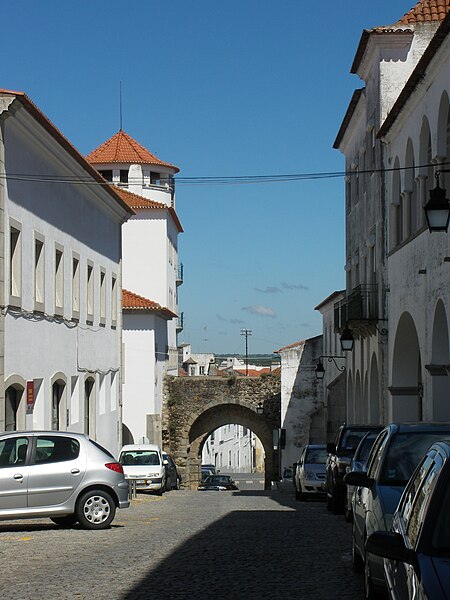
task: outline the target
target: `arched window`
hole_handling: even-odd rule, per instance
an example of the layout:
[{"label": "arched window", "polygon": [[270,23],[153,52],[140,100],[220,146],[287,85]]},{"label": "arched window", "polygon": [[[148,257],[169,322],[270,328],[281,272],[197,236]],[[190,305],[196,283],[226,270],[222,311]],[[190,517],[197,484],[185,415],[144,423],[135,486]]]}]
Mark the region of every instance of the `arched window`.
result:
[{"label": "arched window", "polygon": [[407,144],[405,166],[405,184],[403,194],[403,239],[406,239],[410,237],[412,233],[416,231],[417,227],[418,210],[417,209],[417,189],[416,174],[413,145],[411,139],[409,139]]},{"label": "arched window", "polygon": [[11,386],[6,389],[5,396],[5,431],[14,431],[18,429],[18,415],[20,403],[21,398],[23,393],[23,389],[19,389],[13,386]]},{"label": "arched window", "polygon": [[58,381],[53,383],[52,390],[52,422],[51,426],[52,430],[58,430],[62,429],[64,419],[63,410],[63,405],[62,400],[65,389],[65,385],[63,381]]}]

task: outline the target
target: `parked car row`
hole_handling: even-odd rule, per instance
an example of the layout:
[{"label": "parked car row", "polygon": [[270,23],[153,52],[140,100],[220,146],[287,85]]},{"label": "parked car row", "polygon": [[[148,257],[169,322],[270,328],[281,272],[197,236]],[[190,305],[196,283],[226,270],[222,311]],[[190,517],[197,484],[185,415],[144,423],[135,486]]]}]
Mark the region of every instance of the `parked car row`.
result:
[{"label": "parked car row", "polygon": [[295,465],[294,480],[296,498],[301,501],[311,497],[326,497],[328,509],[338,514],[344,513],[346,521],[352,522],[352,560],[355,571],[364,573],[365,597],[370,600],[387,595],[393,600],[450,600],[450,423],[410,423],[405,424],[391,424],[384,428],[358,425],[344,425],[338,430],[335,443],[324,445],[308,445],[303,448],[299,460]]},{"label": "parked car row", "polygon": [[70,526],[78,522],[85,529],[103,529],[109,526],[113,520],[117,509],[130,507],[128,479],[136,479],[137,489],[154,491],[161,493],[166,490],[179,488],[181,479],[172,458],[155,445],[128,445],[123,447],[118,460],[108,451],[84,434],[58,431],[36,431],[20,432],[14,431],[0,435],[0,520],[49,517],[56,525]]}]

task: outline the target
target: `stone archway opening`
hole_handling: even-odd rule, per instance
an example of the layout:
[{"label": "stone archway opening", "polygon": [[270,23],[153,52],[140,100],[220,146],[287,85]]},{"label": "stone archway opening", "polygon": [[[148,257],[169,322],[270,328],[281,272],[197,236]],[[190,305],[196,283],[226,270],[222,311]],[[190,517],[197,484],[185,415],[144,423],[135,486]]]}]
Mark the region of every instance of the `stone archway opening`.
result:
[{"label": "stone archway opening", "polygon": [[239,425],[249,430],[259,439],[264,451],[264,471],[265,489],[270,488],[271,481],[277,478],[278,472],[278,451],[273,449],[273,438],[272,431],[265,420],[252,409],[241,405],[219,404],[206,410],[195,419],[190,428],[189,435],[189,450],[186,467],[186,471],[188,487],[195,490],[200,480],[200,471],[203,447],[210,434],[221,427],[232,424]]},{"label": "stone archway opening", "polygon": [[219,472],[230,474],[252,474],[265,472],[265,452],[262,443],[252,430],[243,425],[235,423],[230,423],[220,427],[205,435],[200,445],[200,451],[201,465],[213,465]]}]

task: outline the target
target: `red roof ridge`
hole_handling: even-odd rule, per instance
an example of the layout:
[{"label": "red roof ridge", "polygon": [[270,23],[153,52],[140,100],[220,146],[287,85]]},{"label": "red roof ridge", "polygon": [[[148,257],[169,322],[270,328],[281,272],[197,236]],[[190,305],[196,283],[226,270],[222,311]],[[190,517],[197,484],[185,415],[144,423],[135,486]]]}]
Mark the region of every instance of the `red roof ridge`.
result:
[{"label": "red roof ridge", "polygon": [[122,289],[122,310],[149,310],[159,312],[169,318],[177,317],[177,315],[167,308],[162,306],[156,302],[155,302],[140,295],[125,289]]},{"label": "red roof ridge", "polygon": [[175,173],[179,172],[179,168],[160,159],[150,152],[133,138],[122,130],[120,130],[106,141],[88,154],[86,158],[92,164],[122,163],[131,164],[143,164],[163,166],[174,170]]},{"label": "red roof ridge", "polygon": [[129,190],[113,185],[122,200],[132,209],[154,209],[167,210],[170,214],[180,234],[184,231],[177,214],[174,208],[163,203],[157,202],[129,191]]}]

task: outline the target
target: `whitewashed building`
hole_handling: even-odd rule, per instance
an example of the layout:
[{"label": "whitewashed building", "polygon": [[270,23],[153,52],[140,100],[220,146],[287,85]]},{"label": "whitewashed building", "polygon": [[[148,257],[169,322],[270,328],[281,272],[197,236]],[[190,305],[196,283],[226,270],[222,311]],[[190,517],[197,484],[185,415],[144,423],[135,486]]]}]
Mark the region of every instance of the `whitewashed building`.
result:
[{"label": "whitewashed building", "polygon": [[346,192],[346,296],[335,305],[335,327],[341,334],[346,326],[352,331],[355,341],[353,352],[347,354],[347,420],[374,424],[397,420],[424,420],[449,419],[447,364],[449,360],[447,319],[449,291],[449,280],[446,264],[449,253],[446,233],[428,234],[423,209],[434,182],[433,173],[443,163],[450,160],[448,115],[450,70],[449,65],[448,21],[449,1],[422,0],[394,24],[366,30],[362,34],[351,70],[363,80],[365,86],[355,91],[334,145],[344,153],[346,160],[347,183]]},{"label": "whitewashed building", "polygon": [[[124,437],[128,442],[147,441],[161,444],[162,379],[164,374],[178,375],[177,333],[182,330],[182,316],[178,312],[178,288],[183,280],[183,269],[178,260],[178,236],[183,230],[175,209],[175,176],[179,168],[162,161],[121,130],[88,155],[87,159],[101,174],[106,180],[112,182],[118,193],[135,214],[123,227],[122,253],[123,257],[123,287],[128,293],[127,299],[135,298],[124,313],[124,371],[125,375],[123,392],[124,414]],[[143,306],[139,307],[134,304],[136,297],[141,297]]]},{"label": "whitewashed building", "polygon": [[282,433],[280,437],[281,457],[280,472],[286,467],[290,467],[298,460],[302,446],[311,443],[324,443],[326,431],[322,383],[315,376],[315,370],[319,359],[322,354],[322,335],[292,344],[276,351],[280,355],[281,361],[281,429]]},{"label": "whitewashed building", "polygon": [[2,370],[0,381],[0,430],[49,429],[85,432],[115,454],[121,442],[121,394],[120,375],[121,325],[121,227],[132,212],[112,187],[108,185],[24,93],[0,90],[0,197],[2,256],[0,291],[2,309],[0,347]]},{"label": "whitewashed building", "polygon": [[321,313],[323,320],[323,334],[321,363],[324,367],[323,378],[321,382],[323,397],[325,429],[324,441],[333,442],[338,428],[346,421],[346,357],[341,348],[339,336],[334,325],[335,305],[345,298],[345,291],[335,291],[314,308]]}]

